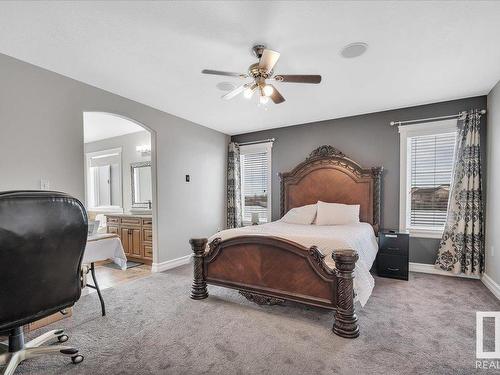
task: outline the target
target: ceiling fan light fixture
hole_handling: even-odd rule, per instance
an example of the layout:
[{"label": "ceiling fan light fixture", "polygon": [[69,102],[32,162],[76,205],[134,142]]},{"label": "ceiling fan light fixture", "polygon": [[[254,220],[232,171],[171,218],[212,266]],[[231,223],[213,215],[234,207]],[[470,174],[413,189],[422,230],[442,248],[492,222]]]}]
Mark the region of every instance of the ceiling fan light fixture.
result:
[{"label": "ceiling fan light fixture", "polygon": [[254,92],[255,91],[250,88],[246,88],[243,93],[245,98],[249,99],[252,98]]},{"label": "ceiling fan light fixture", "polygon": [[272,86],[268,85],[265,85],[263,88],[263,92],[266,97],[267,97],[271,96],[274,90]]},{"label": "ceiling fan light fixture", "polygon": [[258,95],[259,105],[266,105],[271,99],[274,104],[280,104],[286,101],[275,85],[265,82],[268,80],[276,82],[280,82],[298,84],[319,84],[321,81],[321,75],[288,74],[274,74],[274,69],[280,56],[279,52],[268,49],[263,45],[255,45],[253,51],[259,61],[250,65],[245,73],[241,73],[208,69],[203,69],[201,73],[209,75],[233,77],[243,79],[249,78],[253,80],[237,87],[231,86],[231,82],[221,82],[216,85],[221,91],[229,91],[220,97],[224,100],[230,100],[241,94],[248,99],[253,98],[254,92],[258,90]]}]

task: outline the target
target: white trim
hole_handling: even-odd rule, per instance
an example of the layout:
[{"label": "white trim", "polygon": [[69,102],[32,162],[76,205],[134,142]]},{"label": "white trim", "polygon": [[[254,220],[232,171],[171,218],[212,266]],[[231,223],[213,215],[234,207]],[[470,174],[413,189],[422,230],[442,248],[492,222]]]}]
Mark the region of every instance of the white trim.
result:
[{"label": "white trim", "polygon": [[409,222],[408,207],[411,205],[408,184],[410,169],[408,166],[408,155],[410,146],[408,140],[409,137],[439,134],[457,131],[457,119],[449,119],[421,124],[409,125],[401,125],[397,128],[400,134],[400,167],[399,222],[399,230],[403,232],[408,231],[411,237],[428,238],[435,238],[440,239],[444,230],[435,230],[415,229],[409,228]]},{"label": "white trim", "polygon": [[124,212],[123,208],[115,206],[100,206],[98,207],[90,207],[89,206],[88,211],[103,213],[122,213]]},{"label": "white trim", "polygon": [[453,132],[457,130],[457,119],[450,119],[444,120],[430,122],[422,124],[408,125],[402,125],[398,126],[399,133],[405,135],[406,137],[419,136],[429,135],[433,135],[437,133],[442,133]]},{"label": "white trim", "polygon": [[189,255],[159,263],[152,263],[152,269],[151,267],[152,272],[161,272],[175,268],[184,265],[189,264],[191,260],[192,255],[190,253]]},{"label": "white trim", "polygon": [[409,264],[409,271],[412,272],[425,273],[430,274],[434,274],[446,276],[457,277],[472,279],[480,279],[480,277],[475,275],[456,274],[435,268],[434,264],[415,263],[411,262]]},{"label": "white trim", "polygon": [[487,274],[483,273],[481,280],[486,287],[494,294],[496,298],[500,300],[500,285],[497,283],[490,277]]},{"label": "white trim", "polygon": [[260,152],[263,150],[268,151],[266,152],[271,152],[273,146],[273,142],[262,142],[260,143],[249,144],[247,145],[243,144],[239,146],[240,148],[240,154],[255,153]]},{"label": "white trim", "polygon": [[441,239],[443,234],[443,230],[436,231],[438,230],[434,230],[414,229],[410,229],[409,231],[410,237],[425,238]]}]

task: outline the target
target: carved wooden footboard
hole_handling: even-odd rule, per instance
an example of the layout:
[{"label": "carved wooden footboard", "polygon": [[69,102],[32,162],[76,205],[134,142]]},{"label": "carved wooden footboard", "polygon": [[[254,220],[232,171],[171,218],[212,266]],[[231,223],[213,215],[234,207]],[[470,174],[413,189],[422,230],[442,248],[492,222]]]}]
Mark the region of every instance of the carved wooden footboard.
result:
[{"label": "carved wooden footboard", "polygon": [[253,236],[241,236],[222,241],[216,238],[209,244],[209,251],[206,252],[207,239],[194,239],[190,241],[194,254],[194,278],[191,295],[194,300],[208,298],[207,283],[239,290],[249,298],[259,301],[275,302],[281,300],[288,300],[335,310],[335,319],[332,330],[341,337],[354,338],[360,334],[354,309],[353,272],[358,256],[354,250],[337,250],[333,254],[337,269],[331,270],[325,263],[323,254],[314,246],[309,249],[291,241],[275,237]]},{"label": "carved wooden footboard", "polygon": [[[258,236],[243,236],[221,241],[217,239],[208,245],[210,251],[206,252],[207,239],[194,239],[190,240],[194,253],[194,278],[191,296],[194,300],[208,297],[207,283],[214,284],[239,290],[248,298],[259,303],[275,303],[281,300],[288,300],[335,310],[334,332],[342,337],[353,338],[359,335],[357,319],[354,309],[353,282],[353,273],[358,256],[355,250],[337,250],[332,254],[337,268],[331,271],[324,262],[324,255],[315,247],[307,248],[282,238]],[[329,203],[340,203],[360,206],[360,221],[370,223],[377,233],[380,223],[380,206],[382,167],[364,168],[332,146],[322,146],[311,152],[306,160],[298,165],[291,172],[281,174],[281,215],[286,214],[290,209],[322,201]]]}]

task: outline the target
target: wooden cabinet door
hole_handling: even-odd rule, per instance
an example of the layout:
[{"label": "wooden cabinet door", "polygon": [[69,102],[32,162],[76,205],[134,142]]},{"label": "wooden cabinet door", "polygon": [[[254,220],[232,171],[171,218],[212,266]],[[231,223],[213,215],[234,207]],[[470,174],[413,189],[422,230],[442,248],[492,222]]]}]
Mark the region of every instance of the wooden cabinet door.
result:
[{"label": "wooden cabinet door", "polygon": [[139,228],[130,228],[129,247],[130,254],[131,256],[142,257],[141,240],[141,229]]},{"label": "wooden cabinet door", "polygon": [[130,255],[130,240],[129,229],[127,228],[121,228],[121,232],[120,236],[123,248],[126,255]]},{"label": "wooden cabinet door", "polygon": [[153,252],[152,245],[148,243],[144,243],[143,248],[144,254],[144,258],[151,259],[153,258]]},{"label": "wooden cabinet door", "polygon": [[143,241],[148,242],[152,242],[152,231],[153,230],[144,228],[143,231]]}]

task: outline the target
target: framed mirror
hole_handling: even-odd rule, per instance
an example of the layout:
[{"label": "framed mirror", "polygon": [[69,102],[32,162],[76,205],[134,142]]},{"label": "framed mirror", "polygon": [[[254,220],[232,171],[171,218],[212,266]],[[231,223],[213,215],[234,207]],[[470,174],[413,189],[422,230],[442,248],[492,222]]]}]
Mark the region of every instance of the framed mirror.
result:
[{"label": "framed mirror", "polygon": [[131,163],[131,184],[132,204],[132,208],[139,208],[152,209],[152,188],[151,183],[152,179],[151,170],[151,164],[150,160],[145,162],[141,162]]}]

